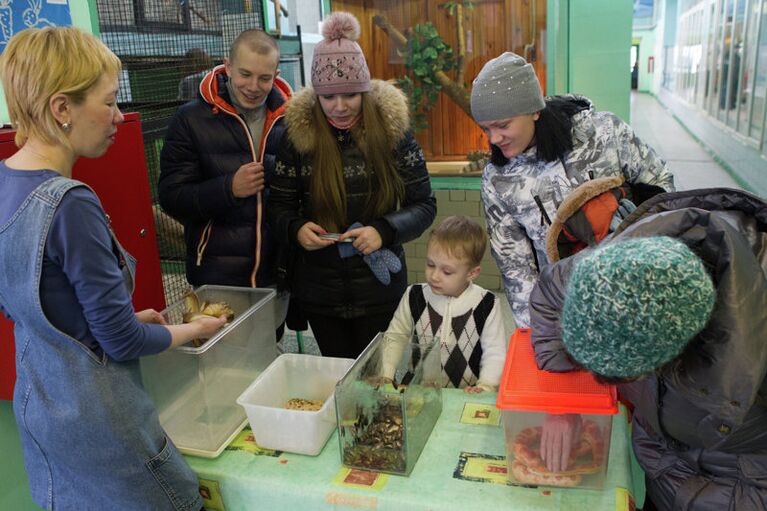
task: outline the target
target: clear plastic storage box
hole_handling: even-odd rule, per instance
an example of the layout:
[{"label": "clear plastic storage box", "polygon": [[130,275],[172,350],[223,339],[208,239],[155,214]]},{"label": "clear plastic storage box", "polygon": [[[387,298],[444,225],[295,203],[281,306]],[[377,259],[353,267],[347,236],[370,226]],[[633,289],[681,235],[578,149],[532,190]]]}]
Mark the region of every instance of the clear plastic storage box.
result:
[{"label": "clear plastic storage box", "polygon": [[[405,475],[409,475],[422,451],[442,410],[440,380],[441,368],[438,342],[431,339],[423,344],[407,342],[392,349],[391,341],[380,333],[369,345],[337,386],[335,396],[339,428],[339,440],[342,463],[348,467]],[[390,361],[392,352],[396,353],[393,383],[383,382],[385,360]]]},{"label": "clear plastic storage box", "polygon": [[[512,484],[586,488],[599,489],[603,487],[608,463],[612,418],[617,412],[617,399],[615,386],[598,384],[590,373],[583,371],[556,373],[538,370],[528,328],[516,329],[511,341],[498,394],[497,405],[501,410],[504,427],[509,480]],[[549,471],[541,456],[542,423],[554,420],[565,420],[572,424],[575,437],[566,467],[555,472]]]},{"label": "clear plastic storage box", "polygon": [[[198,347],[193,347],[191,343],[156,355],[141,358],[141,367],[144,386],[158,410],[161,424],[182,453],[208,457],[218,456],[232,439],[240,432],[247,422],[244,411],[235,400],[278,355],[275,336],[274,313],[274,290],[268,289],[205,285],[195,290],[199,300],[209,302],[226,302],[234,312],[234,319],[217,334]],[[165,309],[162,313],[170,324],[181,324],[185,306],[183,300]]]},{"label": "clear plastic storage box", "polygon": [[[282,354],[244,391],[237,401],[244,408],[257,443],[260,447],[308,455],[316,455],[320,453],[336,425],[335,404],[333,398],[336,383],[352,366],[354,359],[336,358],[297,354]],[[286,404],[292,399],[319,400],[323,402],[319,410],[308,410],[286,409]]]}]

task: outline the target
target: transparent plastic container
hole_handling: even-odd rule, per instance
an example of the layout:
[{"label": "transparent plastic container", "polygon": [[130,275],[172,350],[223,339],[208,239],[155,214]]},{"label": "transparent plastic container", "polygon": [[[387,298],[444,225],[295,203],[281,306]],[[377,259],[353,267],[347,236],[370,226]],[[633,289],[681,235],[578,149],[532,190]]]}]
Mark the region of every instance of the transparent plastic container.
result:
[{"label": "transparent plastic container", "polygon": [[[195,290],[200,302],[225,302],[234,310],[234,319],[217,334],[198,347],[188,344],[153,356],[143,357],[140,362],[144,386],[159,412],[160,422],[181,452],[204,457],[217,457],[247,423],[245,412],[235,400],[278,355],[275,336],[274,313],[275,290],[267,289],[206,285]],[[185,307],[182,300],[168,307],[162,312],[169,324],[180,324]]]},{"label": "transparent plastic container", "polygon": [[[336,415],[333,394],[337,382],[354,363],[354,359],[325,357],[296,354],[282,354],[244,391],[237,401],[245,410],[256,441],[260,447],[308,455],[316,455],[320,453],[336,425]],[[285,404],[293,398],[324,401],[322,407],[315,411],[286,409]]]},{"label": "transparent plastic container", "polygon": [[[409,475],[421,453],[441,413],[442,403],[440,380],[441,368],[438,341],[430,338],[418,343],[407,342],[396,346],[381,333],[377,335],[338,384],[335,391],[336,411],[338,418],[341,462],[348,467],[402,475]],[[385,360],[393,363],[392,383],[383,381]]]},{"label": "transparent plastic container", "polygon": [[[528,328],[516,329],[512,337],[498,394],[497,407],[501,409],[504,428],[509,481],[513,484],[602,489],[606,477],[613,415],[617,413],[617,394],[614,386],[598,384],[590,373],[583,371],[556,373],[538,370]],[[543,423],[548,420],[562,420],[571,423],[577,439],[572,442],[571,452],[565,468],[556,472],[549,471],[541,456],[540,443]]]}]

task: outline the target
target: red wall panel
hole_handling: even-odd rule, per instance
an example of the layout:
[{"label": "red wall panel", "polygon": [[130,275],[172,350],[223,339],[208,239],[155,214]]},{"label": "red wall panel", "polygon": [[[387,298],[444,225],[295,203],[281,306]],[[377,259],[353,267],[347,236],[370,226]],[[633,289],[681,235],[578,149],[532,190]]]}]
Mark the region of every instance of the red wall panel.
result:
[{"label": "red wall panel", "polygon": [[[80,158],[73,169],[73,178],[85,182],[94,189],[111,221],[113,230],[120,242],[138,261],[133,304],[137,310],[151,308],[162,310],[165,306],[159,258],[151,205],[151,200],[141,127],[138,114],[125,114],[125,122],[119,126],[116,141],[103,157],[95,159]],[[0,315],[0,399],[12,400],[15,369],[12,323]],[[4,159],[16,152],[13,130],[0,130],[0,158]]]}]

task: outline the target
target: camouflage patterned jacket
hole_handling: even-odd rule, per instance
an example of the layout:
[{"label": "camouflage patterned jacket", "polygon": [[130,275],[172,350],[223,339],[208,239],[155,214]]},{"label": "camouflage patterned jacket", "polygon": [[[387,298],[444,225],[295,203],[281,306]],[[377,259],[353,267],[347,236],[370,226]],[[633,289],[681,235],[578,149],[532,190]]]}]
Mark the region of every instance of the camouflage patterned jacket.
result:
[{"label": "camouflage patterned jacket", "polygon": [[483,172],[482,194],[492,253],[501,271],[505,290],[517,327],[528,327],[530,323],[528,305],[530,294],[537,279],[539,268],[547,264],[545,239],[549,226],[543,210],[549,219],[553,219],[559,205],[572,190],[589,179],[622,173],[628,183],[644,183],[658,186],[674,192],[673,176],[664,162],[653,149],[640,140],[629,126],[612,113],[595,111],[589,99],[579,96],[570,96],[572,101],[580,102],[587,108],[573,116],[573,148],[563,159],[550,162],[537,160],[535,147],[530,148],[501,167],[489,163]]}]

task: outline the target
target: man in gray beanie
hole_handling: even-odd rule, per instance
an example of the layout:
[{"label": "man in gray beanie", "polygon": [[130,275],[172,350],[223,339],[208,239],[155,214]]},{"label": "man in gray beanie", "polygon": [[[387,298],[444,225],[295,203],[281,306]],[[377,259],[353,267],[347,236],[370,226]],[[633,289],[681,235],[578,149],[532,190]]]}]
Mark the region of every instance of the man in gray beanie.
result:
[{"label": "man in gray beanie", "polygon": [[547,264],[546,235],[560,205],[580,185],[597,178],[620,178],[626,188],[633,189],[637,184],[650,185],[663,191],[674,191],[673,177],[666,165],[653,150],[638,138],[627,124],[609,112],[596,112],[590,100],[584,97],[571,95],[544,98],[533,66],[512,52],[506,52],[486,63],[474,81],[471,94],[472,115],[486,135],[490,144],[491,158],[483,173],[482,195],[492,253],[500,269],[509,302],[517,327],[529,326],[529,297],[538,276],[539,269]]},{"label": "man in gray beanie", "polygon": [[[532,342],[540,369],[561,372],[584,368],[610,382],[618,383],[621,398],[633,406],[632,445],[645,474],[648,495],[657,509],[711,510],[716,509],[767,510],[767,380],[767,255],[767,201],[738,190],[708,189],[656,195],[637,208],[612,235],[597,247],[566,258],[544,269],[530,299]],[[542,423],[545,430],[550,422],[559,426],[551,444],[559,443],[568,436],[566,416],[552,416],[558,419]]]}]

